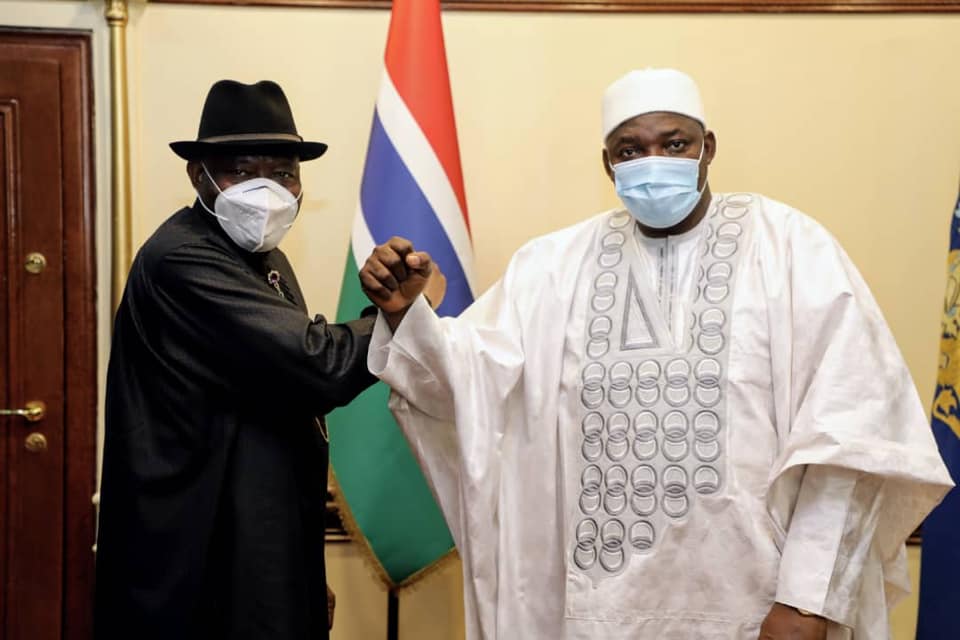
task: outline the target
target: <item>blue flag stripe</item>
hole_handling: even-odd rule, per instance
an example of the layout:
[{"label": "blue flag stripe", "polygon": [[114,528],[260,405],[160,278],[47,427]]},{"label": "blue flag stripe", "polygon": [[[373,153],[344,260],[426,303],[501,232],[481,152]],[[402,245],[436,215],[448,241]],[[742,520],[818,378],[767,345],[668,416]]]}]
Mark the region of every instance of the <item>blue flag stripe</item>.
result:
[{"label": "blue flag stripe", "polygon": [[361,189],[361,206],[365,220],[375,242],[380,245],[393,236],[401,236],[411,240],[416,249],[428,251],[447,277],[447,290],[445,298],[437,312],[441,315],[456,315],[474,300],[458,256],[423,192],[400,157],[380,121],[379,116],[375,111]]}]

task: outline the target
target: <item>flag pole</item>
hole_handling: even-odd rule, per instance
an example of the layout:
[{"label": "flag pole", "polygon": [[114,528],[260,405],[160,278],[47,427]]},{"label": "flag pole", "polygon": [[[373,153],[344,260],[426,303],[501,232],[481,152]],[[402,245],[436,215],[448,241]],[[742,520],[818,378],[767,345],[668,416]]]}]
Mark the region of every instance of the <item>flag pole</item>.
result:
[{"label": "flag pole", "polygon": [[395,590],[391,589],[388,592],[387,632],[387,640],[398,640],[398,616],[399,602],[397,594]]}]

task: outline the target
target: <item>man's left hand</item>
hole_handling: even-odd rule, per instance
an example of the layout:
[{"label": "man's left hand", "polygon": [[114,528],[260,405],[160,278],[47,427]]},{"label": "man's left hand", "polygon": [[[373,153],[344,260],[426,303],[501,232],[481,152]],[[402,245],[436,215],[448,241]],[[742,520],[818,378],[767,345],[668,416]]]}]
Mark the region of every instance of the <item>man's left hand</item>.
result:
[{"label": "man's left hand", "polygon": [[806,616],[799,613],[795,608],[775,602],[762,624],[758,640],[825,640],[827,632],[827,619],[817,616]]}]

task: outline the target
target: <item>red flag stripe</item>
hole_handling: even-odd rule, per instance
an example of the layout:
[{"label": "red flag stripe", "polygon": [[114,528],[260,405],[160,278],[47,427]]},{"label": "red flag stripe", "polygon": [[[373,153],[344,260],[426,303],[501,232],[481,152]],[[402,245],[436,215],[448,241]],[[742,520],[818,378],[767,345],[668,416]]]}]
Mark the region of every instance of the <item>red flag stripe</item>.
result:
[{"label": "red flag stripe", "polygon": [[394,0],[385,56],[385,65],[396,89],[422,130],[442,165],[458,201],[469,233],[469,222],[446,59],[440,14],[440,0]]}]

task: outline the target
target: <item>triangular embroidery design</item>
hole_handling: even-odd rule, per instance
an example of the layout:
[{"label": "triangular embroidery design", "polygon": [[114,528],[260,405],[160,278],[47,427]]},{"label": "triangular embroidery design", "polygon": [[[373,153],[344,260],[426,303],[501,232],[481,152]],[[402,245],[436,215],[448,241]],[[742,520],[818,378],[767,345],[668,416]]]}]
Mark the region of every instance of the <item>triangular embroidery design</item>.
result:
[{"label": "triangular embroidery design", "polygon": [[650,320],[643,303],[633,270],[628,274],[627,298],[623,314],[620,350],[633,350],[659,347],[659,343],[651,326]]}]

